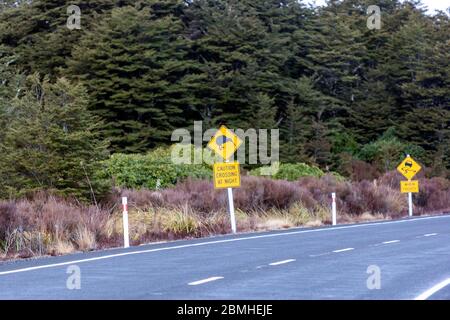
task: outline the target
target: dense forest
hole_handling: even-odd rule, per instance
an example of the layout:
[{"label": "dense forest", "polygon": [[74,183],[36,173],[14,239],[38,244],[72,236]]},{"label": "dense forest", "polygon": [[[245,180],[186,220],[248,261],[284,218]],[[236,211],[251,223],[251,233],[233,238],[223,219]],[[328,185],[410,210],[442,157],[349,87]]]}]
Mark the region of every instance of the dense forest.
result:
[{"label": "dense forest", "polygon": [[[102,188],[100,179],[95,179],[96,164],[115,153],[140,154],[171,144],[171,133],[178,128],[192,128],[195,121],[203,120],[205,129],[225,124],[231,128],[275,128],[280,130],[280,158],[283,163],[306,163],[353,178],[356,172],[368,175],[392,170],[405,154],[411,154],[427,167],[429,176],[448,176],[450,168],[450,12],[426,13],[419,1],[379,0],[376,4],[381,7],[381,29],[369,29],[367,9],[374,0],[329,0],[325,7],[312,7],[295,0],[97,0],[90,1],[33,0],[29,1],[0,1],[0,196],[7,197],[15,190],[50,186],[78,196],[78,190]],[[76,4],[81,10],[80,29],[67,28],[70,4]]]}]

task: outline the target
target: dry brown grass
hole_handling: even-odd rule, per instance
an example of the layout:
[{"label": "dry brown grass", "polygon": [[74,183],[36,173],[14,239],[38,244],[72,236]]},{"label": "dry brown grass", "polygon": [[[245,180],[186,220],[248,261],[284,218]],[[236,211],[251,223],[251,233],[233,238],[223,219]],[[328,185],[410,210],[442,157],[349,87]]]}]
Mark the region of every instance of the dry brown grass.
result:
[{"label": "dry brown grass", "polygon": [[262,220],[262,221],[256,225],[256,230],[259,231],[274,230],[285,229],[289,228],[294,227],[294,225],[287,217],[269,216],[260,220]]},{"label": "dry brown grass", "polygon": [[386,220],[386,216],[381,214],[373,214],[366,212],[362,214],[362,215],[358,217],[357,221],[360,222],[374,221],[381,220]]},{"label": "dry brown grass", "polygon": [[[173,188],[156,192],[145,190],[118,190],[99,208],[41,193],[30,199],[0,201],[0,259],[21,258],[42,255],[59,255],[79,251],[86,251],[122,245],[123,238],[122,217],[119,204],[121,195],[129,198],[129,220],[131,241],[133,245],[150,242],[225,234],[231,231],[227,209],[226,192],[215,190],[210,181],[186,181]],[[394,173],[388,173],[377,181],[341,182],[329,175],[322,178],[304,178],[294,182],[280,181],[254,177],[243,177],[241,188],[235,190],[235,202],[238,232],[284,229],[299,226],[315,227],[331,224],[331,192],[337,192],[338,223],[348,223],[392,219],[406,214],[407,204],[405,195],[400,194],[397,185],[401,179]],[[427,179],[422,178],[420,193],[415,196],[415,212],[422,214],[450,209],[450,181],[440,178]]]},{"label": "dry brown grass", "polygon": [[72,253],[76,251],[76,249],[73,243],[69,241],[58,239],[54,241],[53,241],[51,245],[47,249],[49,254],[54,255],[63,255]]},{"label": "dry brown grass", "polygon": [[96,241],[95,234],[85,226],[79,226],[76,230],[74,236],[73,242],[79,250],[84,251],[88,251],[96,249],[97,244]]}]

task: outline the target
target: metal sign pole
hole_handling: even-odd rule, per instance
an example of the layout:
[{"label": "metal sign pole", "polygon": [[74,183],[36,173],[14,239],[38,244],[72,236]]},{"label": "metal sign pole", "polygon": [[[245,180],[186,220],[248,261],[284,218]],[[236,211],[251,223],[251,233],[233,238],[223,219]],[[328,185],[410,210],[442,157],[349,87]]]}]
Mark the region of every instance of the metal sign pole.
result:
[{"label": "metal sign pole", "polygon": [[228,191],[228,195],[229,209],[231,223],[232,231],[233,234],[236,234],[236,224],[234,207],[233,190],[232,188],[228,188],[227,191]]},{"label": "metal sign pole", "polygon": [[[235,213],[234,204],[233,189],[231,188],[227,188],[228,198],[229,210],[231,225],[233,235],[234,233],[235,235],[237,231],[236,224]],[[229,163],[229,160],[226,160],[225,163]]]},{"label": "metal sign pole", "polygon": [[412,194],[410,191],[408,194],[409,210],[409,217],[412,217],[413,215],[413,205]]}]

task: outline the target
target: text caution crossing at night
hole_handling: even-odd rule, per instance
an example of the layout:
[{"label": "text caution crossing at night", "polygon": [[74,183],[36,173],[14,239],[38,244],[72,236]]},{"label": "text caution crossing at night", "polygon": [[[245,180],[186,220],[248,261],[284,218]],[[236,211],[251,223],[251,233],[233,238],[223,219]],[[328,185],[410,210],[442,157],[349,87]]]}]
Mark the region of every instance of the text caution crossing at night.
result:
[{"label": "text caution crossing at night", "polygon": [[411,180],[413,181],[401,181],[401,193],[419,193],[419,181],[415,180]]},{"label": "text caution crossing at night", "polygon": [[241,182],[240,181],[240,175],[239,162],[232,162],[228,163],[214,163],[214,185],[216,189],[229,188],[236,188],[240,187]]}]

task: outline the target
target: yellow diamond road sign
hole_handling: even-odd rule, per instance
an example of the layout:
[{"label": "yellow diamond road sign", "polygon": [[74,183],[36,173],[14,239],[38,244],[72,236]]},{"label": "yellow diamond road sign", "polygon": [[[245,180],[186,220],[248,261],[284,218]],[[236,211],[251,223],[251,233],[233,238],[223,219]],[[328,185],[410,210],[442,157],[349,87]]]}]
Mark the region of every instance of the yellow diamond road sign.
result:
[{"label": "yellow diamond road sign", "polygon": [[218,131],[211,140],[208,145],[209,148],[215,152],[225,160],[228,160],[236,151],[240,146],[242,144],[242,140],[235,134],[224,126],[221,126]]},{"label": "yellow diamond road sign", "polygon": [[240,187],[240,173],[239,162],[228,162],[226,163],[215,163],[213,168],[214,170],[214,186],[216,189],[229,188],[236,188]]},{"label": "yellow diamond road sign", "polygon": [[398,166],[397,170],[404,176],[409,180],[410,180],[421,170],[421,166],[416,162],[409,156]]},{"label": "yellow diamond road sign", "polygon": [[401,181],[401,193],[419,193],[419,181],[415,180],[413,181]]}]

